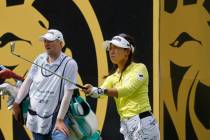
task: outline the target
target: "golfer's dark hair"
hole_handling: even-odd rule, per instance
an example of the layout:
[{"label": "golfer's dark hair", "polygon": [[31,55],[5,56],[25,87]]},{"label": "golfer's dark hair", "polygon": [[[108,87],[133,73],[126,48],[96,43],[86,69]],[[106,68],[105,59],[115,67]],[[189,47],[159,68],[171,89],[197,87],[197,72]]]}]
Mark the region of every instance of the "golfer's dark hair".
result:
[{"label": "golfer's dark hair", "polygon": [[[117,36],[119,36],[124,37],[122,38],[126,39],[134,48],[136,45],[135,39],[131,36],[127,34],[122,33]],[[130,65],[133,60],[133,55],[131,51],[130,52],[130,53],[128,57],[128,59],[121,73],[119,81],[121,80],[123,72],[124,72],[126,68]],[[113,65],[110,71],[109,70],[109,74],[103,77],[105,78],[111,75],[116,72],[116,71],[118,67],[116,64],[113,64]]]}]

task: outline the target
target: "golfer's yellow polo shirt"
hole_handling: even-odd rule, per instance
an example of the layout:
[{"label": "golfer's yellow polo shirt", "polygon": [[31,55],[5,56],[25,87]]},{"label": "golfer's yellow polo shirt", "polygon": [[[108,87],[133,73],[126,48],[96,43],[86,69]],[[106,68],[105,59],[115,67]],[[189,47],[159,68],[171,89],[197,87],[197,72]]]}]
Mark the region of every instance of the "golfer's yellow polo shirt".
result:
[{"label": "golfer's yellow polo shirt", "polygon": [[104,88],[113,88],[117,89],[118,93],[118,98],[115,98],[117,109],[121,119],[129,118],[143,112],[151,110],[151,107],[149,102],[148,93],[148,81],[149,81],[147,68],[144,64],[140,63],[131,63],[126,69],[123,73],[121,80],[119,81],[121,73],[116,72],[108,77],[106,79],[101,87]]}]

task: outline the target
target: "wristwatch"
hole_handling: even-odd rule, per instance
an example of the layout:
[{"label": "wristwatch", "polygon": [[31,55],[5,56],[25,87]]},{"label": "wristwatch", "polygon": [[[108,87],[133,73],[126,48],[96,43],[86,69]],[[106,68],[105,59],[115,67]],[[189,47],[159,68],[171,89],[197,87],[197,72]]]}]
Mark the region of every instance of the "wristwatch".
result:
[{"label": "wristwatch", "polygon": [[98,94],[103,95],[103,94],[107,94],[108,93],[108,89],[102,88],[98,88]]}]

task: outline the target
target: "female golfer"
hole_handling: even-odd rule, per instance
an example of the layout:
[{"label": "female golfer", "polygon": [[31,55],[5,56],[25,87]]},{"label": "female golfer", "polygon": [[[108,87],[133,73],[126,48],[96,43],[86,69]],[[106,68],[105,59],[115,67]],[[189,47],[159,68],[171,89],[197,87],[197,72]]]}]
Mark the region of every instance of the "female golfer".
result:
[{"label": "female golfer", "polygon": [[149,79],[147,69],[145,65],[141,63],[134,63],[132,60],[132,56],[134,52],[134,47],[135,45],[133,37],[125,34],[120,34],[113,37],[112,40],[105,41],[104,44],[106,48],[109,52],[109,56],[113,65],[113,69],[106,78],[104,82],[100,88],[94,87],[90,84],[85,85],[86,89],[84,92],[94,98],[98,98],[102,95],[106,95],[114,98],[116,103],[118,112],[120,116],[121,122],[121,126],[120,131],[124,136],[124,140],[141,140],[145,139],[152,140],[159,140],[160,138],[159,128],[157,123],[151,111],[151,108],[148,96],[148,83]]}]

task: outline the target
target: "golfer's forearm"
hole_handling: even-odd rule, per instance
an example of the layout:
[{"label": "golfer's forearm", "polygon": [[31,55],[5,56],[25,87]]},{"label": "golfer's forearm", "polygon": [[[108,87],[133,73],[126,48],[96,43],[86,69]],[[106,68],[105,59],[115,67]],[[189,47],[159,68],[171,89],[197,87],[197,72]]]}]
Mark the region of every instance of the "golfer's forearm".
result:
[{"label": "golfer's forearm", "polygon": [[118,98],[118,93],[117,89],[113,88],[110,88],[109,90],[108,88],[104,94],[111,97],[115,97]]},{"label": "golfer's forearm", "polygon": [[20,104],[22,101],[27,95],[29,91],[31,83],[32,83],[32,80],[28,78],[26,78],[20,88],[16,98],[15,101],[16,103]]}]

